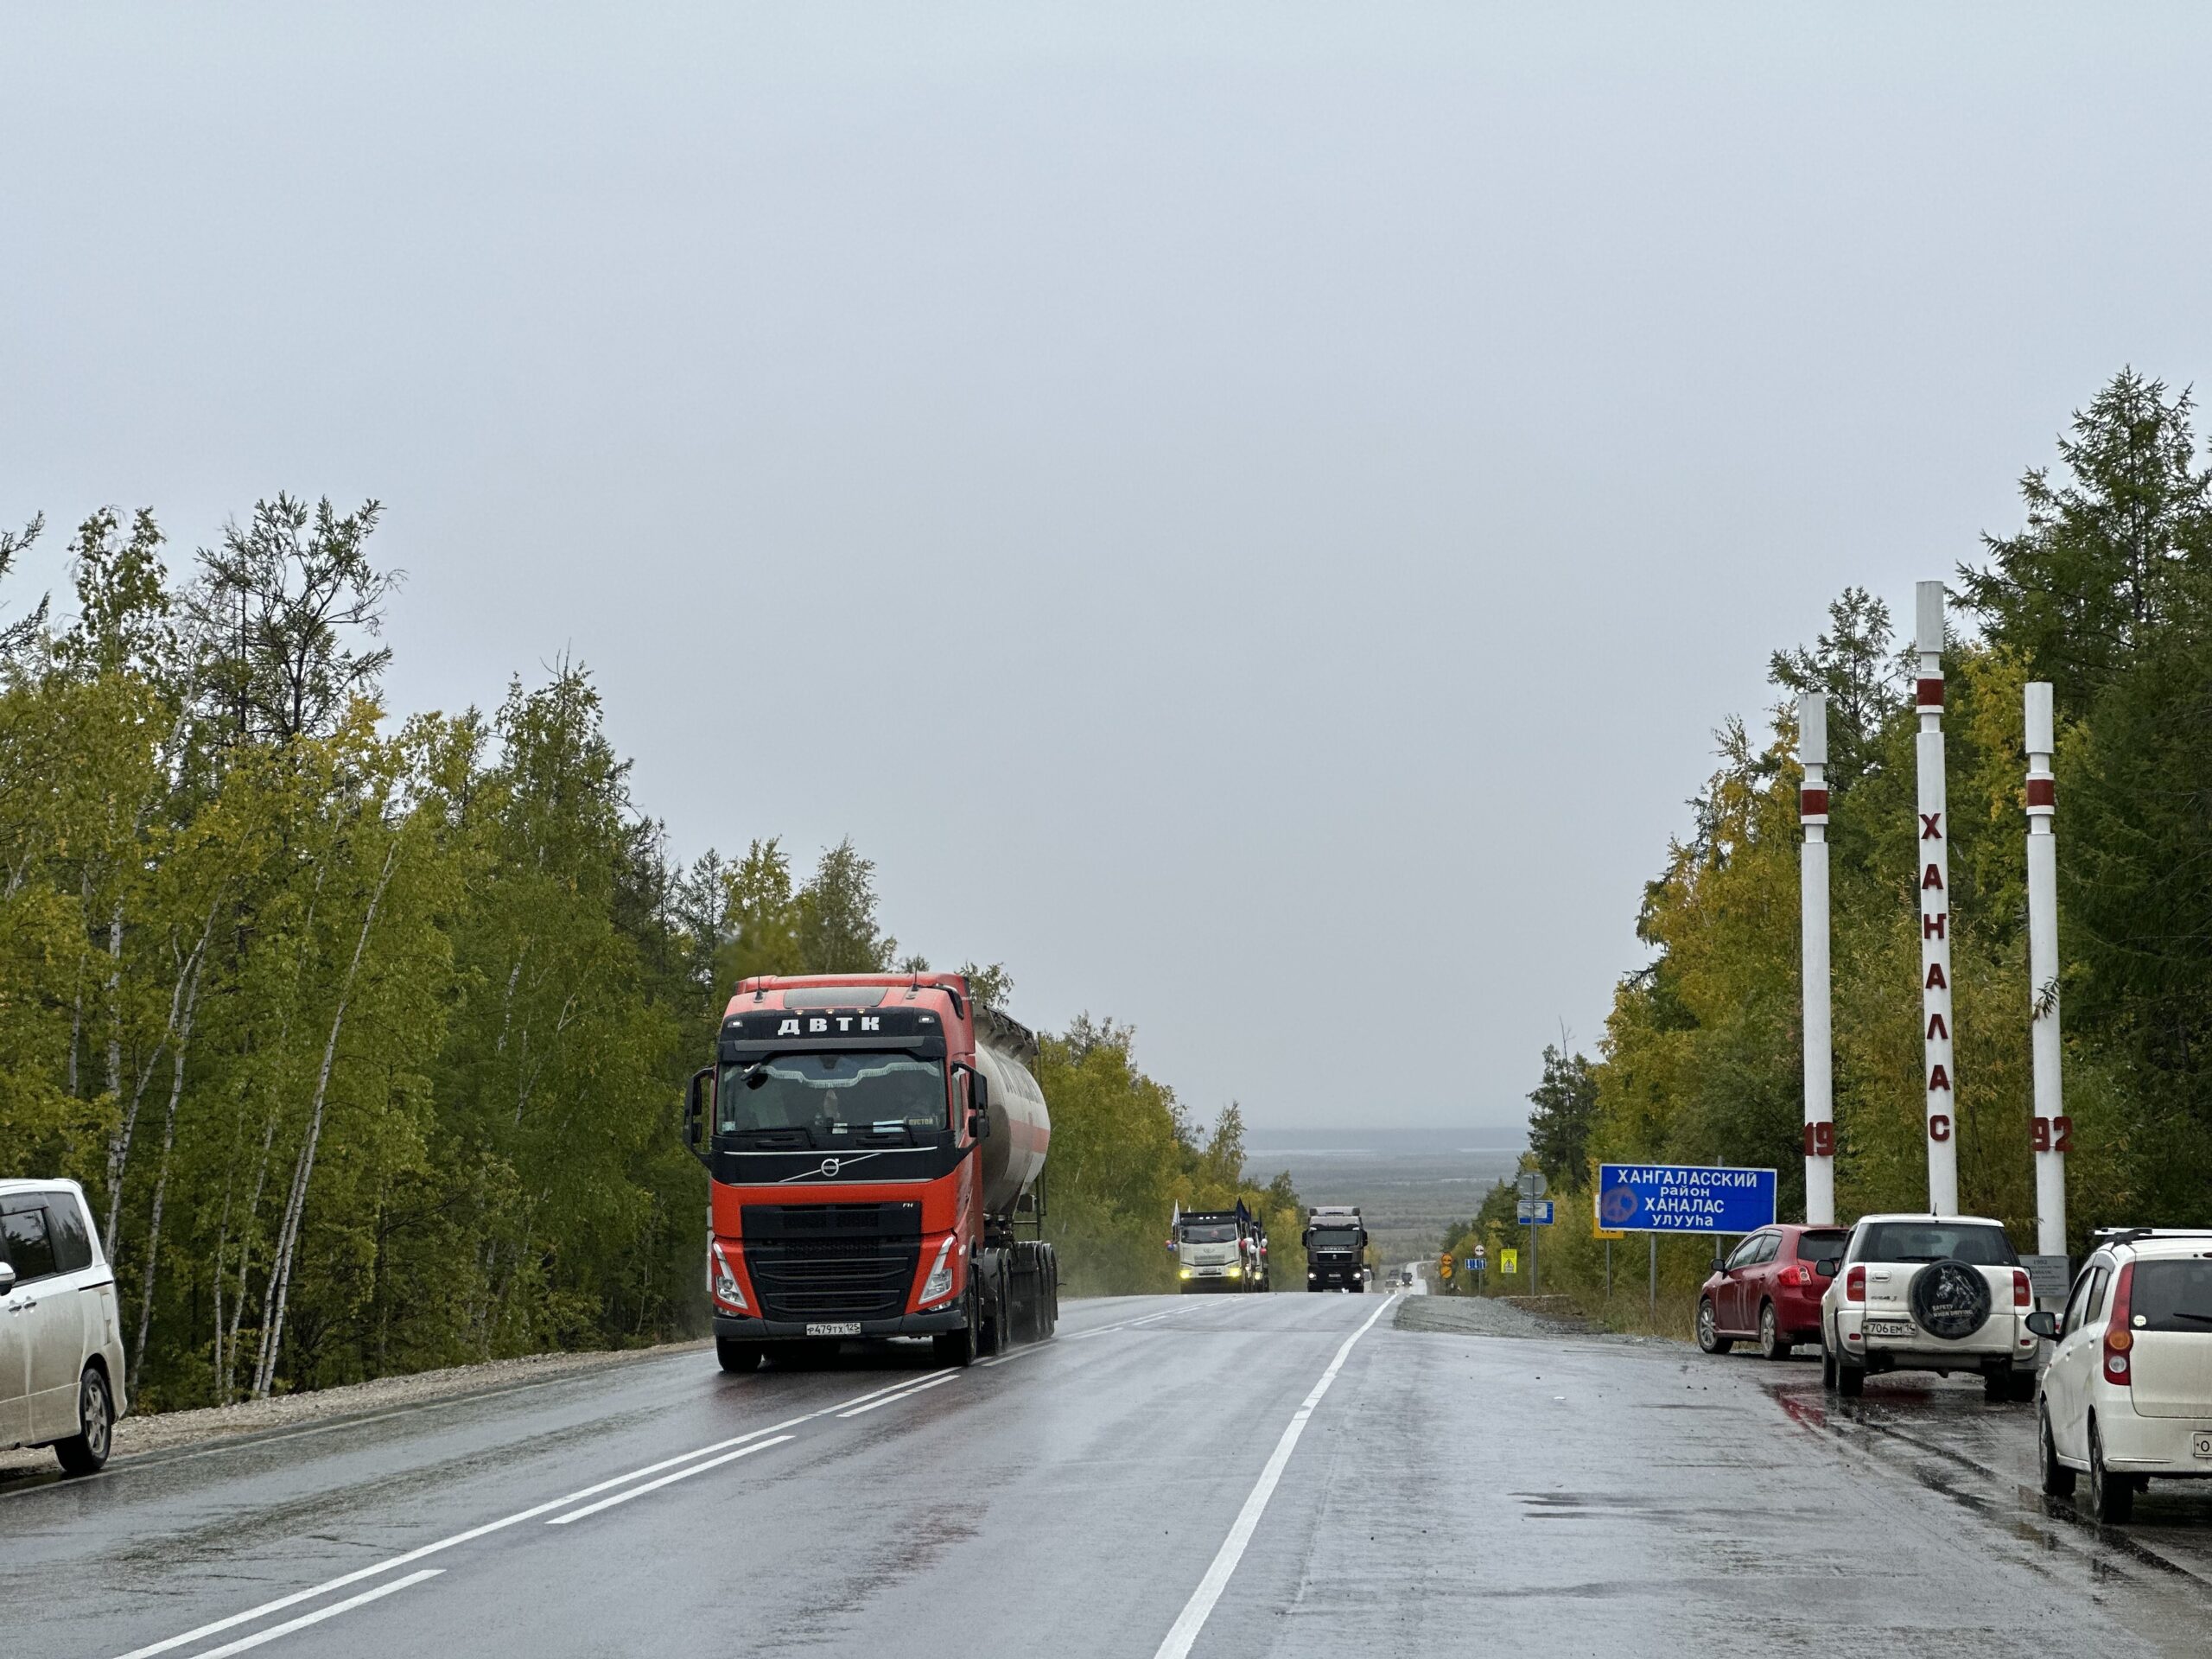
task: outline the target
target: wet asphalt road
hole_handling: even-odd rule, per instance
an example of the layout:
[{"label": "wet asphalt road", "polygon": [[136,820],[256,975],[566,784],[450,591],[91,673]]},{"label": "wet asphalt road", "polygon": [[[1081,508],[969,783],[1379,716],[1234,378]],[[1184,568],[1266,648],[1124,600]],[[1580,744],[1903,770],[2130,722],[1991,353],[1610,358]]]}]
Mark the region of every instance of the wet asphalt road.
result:
[{"label": "wet asphalt road", "polygon": [[[1453,1329],[1398,1329],[1391,1312],[1344,1348],[1385,1298],[1288,1294],[1071,1303],[1056,1340],[957,1375],[900,1352],[734,1380],[701,1353],[668,1357],[339,1424],[119,1461],[94,1480],[0,1483],[0,1654],[22,1656],[536,1655],[1156,1655],[1243,1516],[1249,1537],[1191,1643],[1192,1655],[1673,1654],[1751,1637],[1761,1652],[2201,1654],[2212,1643],[2212,1489],[2152,1489],[2136,1526],[2102,1534],[2034,1495],[2030,1408],[1985,1405],[1976,1386],[1876,1379],[1862,1402],[1824,1402],[1814,1363],[1706,1357],[1674,1344],[1543,1336],[1515,1314],[1431,1301],[1414,1318]],[[1338,1355],[1343,1365],[1285,1458],[1285,1433]]]}]

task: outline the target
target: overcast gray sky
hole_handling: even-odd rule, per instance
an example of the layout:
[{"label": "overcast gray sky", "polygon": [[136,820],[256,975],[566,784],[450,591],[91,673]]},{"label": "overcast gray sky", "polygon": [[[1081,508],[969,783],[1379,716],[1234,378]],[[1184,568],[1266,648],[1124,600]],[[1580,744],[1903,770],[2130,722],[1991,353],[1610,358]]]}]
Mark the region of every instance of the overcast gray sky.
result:
[{"label": "overcast gray sky", "polygon": [[[686,854],[779,832],[804,858],[849,832],[874,861],[892,927],[938,963],[1004,959],[1022,1016],[1055,1027],[1083,1008],[1135,1021],[1141,1059],[1205,1114],[1235,1096],[1261,1128],[1512,1122],[1548,1038],[1597,1039],[1646,880],[1711,763],[1711,728],[1767,704],[1766,653],[1809,638],[1843,585],[1866,583],[1909,618],[1910,588],[2016,521],[2015,479],[2123,362],[2185,384],[2212,365],[2211,12],[2201,8],[1145,6],[11,7],[0,22],[0,522],[150,503],[186,554],[276,489],[389,504],[378,551],[410,575],[391,620],[396,708],[496,703],[507,677],[571,652],[595,671],[643,804]],[[59,585],[60,532],[29,584]]]}]

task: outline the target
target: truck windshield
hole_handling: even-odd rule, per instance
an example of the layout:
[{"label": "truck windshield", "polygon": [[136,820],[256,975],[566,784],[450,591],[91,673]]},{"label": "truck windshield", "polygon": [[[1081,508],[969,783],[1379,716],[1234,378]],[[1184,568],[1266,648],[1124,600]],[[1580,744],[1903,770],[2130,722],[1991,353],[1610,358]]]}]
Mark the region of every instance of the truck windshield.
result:
[{"label": "truck windshield", "polygon": [[1316,1230],[1313,1236],[1311,1248],[1315,1250],[1351,1250],[1358,1248],[1358,1235],[1356,1230],[1329,1228]]},{"label": "truck windshield", "polygon": [[1237,1234],[1234,1224],[1212,1224],[1198,1225],[1185,1225],[1181,1230],[1182,1242],[1188,1243],[1216,1243],[1234,1242]]},{"label": "truck windshield", "polygon": [[941,1062],[900,1053],[841,1052],[830,1053],[777,1055],[761,1061],[723,1065],[716,1095],[716,1133],[726,1135],[777,1131],[808,1131],[810,1144],[822,1144],[828,1135],[848,1145],[849,1135],[903,1133],[911,1140],[950,1128],[950,1110]]}]

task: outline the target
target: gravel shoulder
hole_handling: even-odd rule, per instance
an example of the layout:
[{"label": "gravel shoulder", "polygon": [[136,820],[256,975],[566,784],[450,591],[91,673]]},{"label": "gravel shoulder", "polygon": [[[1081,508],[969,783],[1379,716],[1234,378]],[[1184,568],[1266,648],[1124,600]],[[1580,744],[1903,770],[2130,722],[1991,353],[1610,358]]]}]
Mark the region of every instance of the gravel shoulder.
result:
[{"label": "gravel shoulder", "polygon": [[[674,1354],[705,1351],[711,1344],[697,1340],[640,1349],[539,1355],[442,1369],[224,1407],[127,1416],[116,1425],[113,1456],[118,1460],[203,1441],[347,1417],[456,1396],[505,1389]],[[50,1448],[0,1450],[0,1477],[55,1467]]]}]

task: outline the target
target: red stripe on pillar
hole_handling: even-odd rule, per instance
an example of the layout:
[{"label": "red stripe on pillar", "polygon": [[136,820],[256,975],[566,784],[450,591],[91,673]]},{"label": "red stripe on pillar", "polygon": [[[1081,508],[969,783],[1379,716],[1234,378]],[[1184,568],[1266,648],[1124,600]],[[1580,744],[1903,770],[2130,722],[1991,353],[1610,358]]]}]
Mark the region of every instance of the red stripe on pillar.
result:
[{"label": "red stripe on pillar", "polygon": [[1801,817],[1826,817],[1829,808],[1829,796],[1826,788],[1801,788]]},{"label": "red stripe on pillar", "polygon": [[2030,778],[2026,783],[2026,804],[2031,807],[2055,807],[2055,780],[2049,778]]},{"label": "red stripe on pillar", "polygon": [[1938,677],[1920,677],[1916,683],[1916,708],[1942,709],[1944,705],[1944,679]]}]

